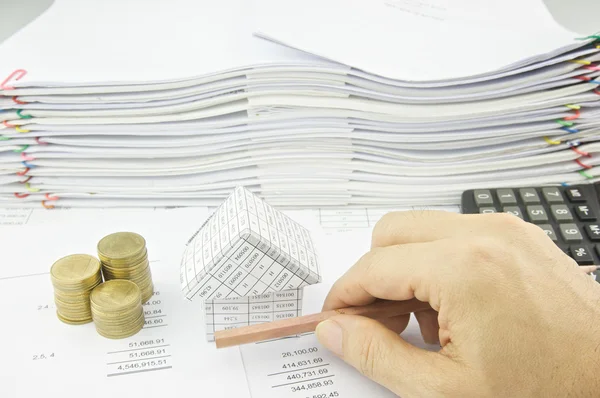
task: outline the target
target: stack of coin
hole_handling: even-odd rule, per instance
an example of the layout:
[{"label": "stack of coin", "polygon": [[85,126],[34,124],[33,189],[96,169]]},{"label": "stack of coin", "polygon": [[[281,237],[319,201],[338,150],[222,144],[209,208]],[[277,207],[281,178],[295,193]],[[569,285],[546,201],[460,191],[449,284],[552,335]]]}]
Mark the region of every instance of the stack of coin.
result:
[{"label": "stack of coin", "polygon": [[102,336],[113,339],[117,339],[129,337],[140,331],[144,325],[144,315],[141,296],[141,289],[134,283],[127,280],[111,280],[97,286],[92,292],[90,297],[92,316],[97,332]]},{"label": "stack of coin", "polygon": [[57,317],[62,321],[69,324],[84,324],[92,321],[92,315],[90,305],[90,294],[92,290],[102,282],[102,278],[100,262],[94,257],[84,254],[74,254],[62,258],[58,260],[52,265],[50,273],[52,282],[54,289],[54,299],[57,309]]},{"label": "stack of coin", "polygon": [[149,265],[148,256],[145,239],[138,234],[130,232],[117,232],[104,237],[98,244],[97,248],[99,257],[102,263],[102,271],[105,280],[122,279],[130,280],[136,283],[141,291],[143,304],[150,299],[154,293],[154,289],[151,272]]}]

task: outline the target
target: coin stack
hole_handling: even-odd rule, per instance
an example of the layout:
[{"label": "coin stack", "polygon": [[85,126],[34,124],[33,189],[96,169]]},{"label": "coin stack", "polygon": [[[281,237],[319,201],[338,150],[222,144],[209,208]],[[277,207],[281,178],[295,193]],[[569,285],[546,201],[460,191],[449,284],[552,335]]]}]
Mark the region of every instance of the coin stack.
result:
[{"label": "coin stack", "polygon": [[90,294],[95,287],[102,283],[102,278],[100,261],[94,257],[84,254],[74,254],[62,258],[56,261],[52,266],[50,271],[51,279],[54,289],[54,299],[57,309],[57,317],[63,322],[76,325],[88,323],[92,321],[92,316],[90,304]]},{"label": "coin stack", "polygon": [[148,256],[145,239],[138,234],[131,232],[118,232],[105,236],[97,245],[98,254],[102,264],[102,271],[105,280],[121,279],[130,280],[136,283],[141,290],[142,302],[144,303],[150,299],[154,293],[154,289],[151,272],[149,265]]},{"label": "coin stack", "polygon": [[140,331],[144,325],[145,320],[144,315],[141,296],[141,289],[132,281],[116,279],[105,282],[96,287],[92,292],[90,297],[92,317],[97,331],[102,336],[113,339],[117,339],[129,337]]}]

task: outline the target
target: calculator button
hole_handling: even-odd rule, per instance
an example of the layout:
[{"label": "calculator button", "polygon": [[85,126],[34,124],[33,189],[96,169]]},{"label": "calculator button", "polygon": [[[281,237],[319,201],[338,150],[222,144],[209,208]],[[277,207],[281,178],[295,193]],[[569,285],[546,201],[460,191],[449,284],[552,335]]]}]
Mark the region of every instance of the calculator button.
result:
[{"label": "calculator button", "polygon": [[566,205],[552,205],[551,208],[551,212],[553,216],[556,221],[572,221],[573,217],[570,210],[569,209]]},{"label": "calculator button", "polygon": [[570,247],[570,254],[573,259],[580,265],[591,265],[595,262],[591,252],[587,246],[583,245],[574,245]]},{"label": "calculator button", "polygon": [[600,256],[600,245],[598,244],[596,245],[595,246],[595,250],[597,255]]},{"label": "calculator button", "polygon": [[596,241],[600,241],[600,225],[594,224],[590,224],[585,226],[586,233],[591,240]]},{"label": "calculator button", "polygon": [[568,223],[570,224],[560,224],[560,229],[563,240],[567,242],[577,242],[582,240],[583,238],[579,229],[576,224]]},{"label": "calculator button", "polygon": [[546,201],[549,203],[563,203],[564,201],[563,197],[559,189],[557,188],[543,188],[542,191]]},{"label": "calculator button", "polygon": [[593,213],[591,208],[587,205],[579,205],[575,207],[575,211],[579,220],[584,221],[595,221],[596,219],[595,215]]},{"label": "calculator button", "polygon": [[518,217],[522,219],[524,219],[522,212],[520,208],[516,206],[507,206],[509,207],[504,207],[503,210],[504,213],[508,213]]},{"label": "calculator button", "polygon": [[548,224],[542,224],[538,225],[546,234],[552,241],[557,241],[557,239],[558,239],[554,230],[552,226]]},{"label": "calculator button", "polygon": [[581,189],[577,188],[570,188],[566,190],[566,192],[567,196],[571,202],[585,202],[585,198],[582,193]]},{"label": "calculator button", "polygon": [[535,204],[540,203],[540,199],[538,195],[536,190],[533,188],[523,188],[519,190],[519,193],[523,202],[527,204]]},{"label": "calculator button", "polygon": [[497,213],[497,212],[496,208],[492,207],[483,207],[481,208],[480,209],[480,213],[483,214],[488,214]]},{"label": "calculator button", "polygon": [[502,205],[510,205],[512,204],[516,205],[517,201],[514,193],[512,189],[498,189],[497,191],[497,195],[499,200]]},{"label": "calculator button", "polygon": [[486,205],[493,205],[493,201],[491,193],[489,190],[475,190],[474,193],[476,205],[479,207]]},{"label": "calculator button", "polygon": [[545,222],[549,221],[548,220],[548,216],[543,206],[538,205],[536,206],[527,206],[527,213],[530,221],[534,223]]}]

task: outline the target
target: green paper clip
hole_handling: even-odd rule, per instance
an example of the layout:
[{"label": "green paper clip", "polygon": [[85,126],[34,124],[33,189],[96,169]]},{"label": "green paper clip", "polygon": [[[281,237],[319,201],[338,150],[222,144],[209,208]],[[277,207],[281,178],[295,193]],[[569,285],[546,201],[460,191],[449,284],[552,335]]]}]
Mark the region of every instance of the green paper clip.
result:
[{"label": "green paper clip", "polygon": [[593,179],[594,177],[590,175],[584,170],[580,170],[579,172],[578,170],[579,174],[588,179]]},{"label": "green paper clip", "polygon": [[598,35],[591,35],[586,37],[578,38],[576,39],[579,40],[600,40],[600,34],[596,34]]},{"label": "green paper clip", "polygon": [[20,109],[16,111],[16,114],[20,117],[18,118],[25,119],[30,119],[34,116],[28,115],[22,115],[22,111],[24,110]]}]

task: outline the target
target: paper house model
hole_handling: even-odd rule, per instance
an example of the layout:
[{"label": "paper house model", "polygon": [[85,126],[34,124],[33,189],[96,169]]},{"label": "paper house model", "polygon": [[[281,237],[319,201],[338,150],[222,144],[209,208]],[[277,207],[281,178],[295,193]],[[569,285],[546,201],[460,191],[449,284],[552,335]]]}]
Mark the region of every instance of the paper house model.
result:
[{"label": "paper house model", "polygon": [[238,187],[206,221],[188,242],[182,260],[180,274],[183,293],[190,300],[208,300],[250,296],[301,288],[321,281],[321,277],[317,257],[309,231],[244,188]]}]

